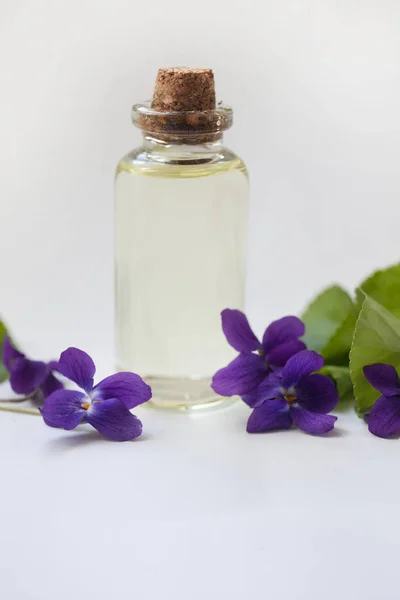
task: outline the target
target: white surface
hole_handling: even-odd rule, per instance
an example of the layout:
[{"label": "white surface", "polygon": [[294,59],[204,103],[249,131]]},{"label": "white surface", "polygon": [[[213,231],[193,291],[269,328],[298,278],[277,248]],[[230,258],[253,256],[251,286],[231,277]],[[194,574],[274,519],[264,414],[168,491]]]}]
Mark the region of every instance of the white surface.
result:
[{"label": "white surface", "polygon": [[168,415],[148,409],[137,410],[145,425],[143,437],[132,443],[110,443],[86,429],[69,433],[47,428],[38,417],[0,413],[0,478],[2,486],[0,573],[0,595],[8,600],[61,600],[95,598],[99,600],[126,598],[181,600],[226,599],[323,600],[398,600],[398,563],[400,527],[398,513],[400,491],[397,444],[370,436],[363,423],[351,414],[341,418],[336,434],[320,439],[295,431],[250,436],[243,430],[249,409],[240,404],[207,416]]},{"label": "white surface", "polygon": [[[1,311],[25,349],[38,357],[54,357],[71,343],[90,352],[106,376],[113,362],[112,188],[114,164],[140,140],[129,120],[131,104],[149,96],[158,65],[214,66],[219,98],[234,105],[236,124],[225,140],[248,163],[252,184],[248,301],[250,318],[260,331],[271,318],[298,311],[319,287],[336,280],[352,287],[371,269],[399,259],[400,185],[398,155],[400,124],[399,30],[400,4],[393,0],[250,0],[241,4],[209,0],[195,6],[182,0],[144,2],[88,0],[0,0],[0,93]],[[246,408],[238,406],[230,412],[196,419],[141,410],[147,438],[131,444],[112,444],[97,438],[48,430],[38,418],[0,413],[0,468],[3,512],[0,531],[0,597],[9,600],[117,599],[122,598],[187,600],[257,598],[275,600],[398,599],[399,518],[399,457],[396,443],[373,438],[353,415],[339,422],[343,434],[320,440],[293,431],[252,437],[245,433]]]}]

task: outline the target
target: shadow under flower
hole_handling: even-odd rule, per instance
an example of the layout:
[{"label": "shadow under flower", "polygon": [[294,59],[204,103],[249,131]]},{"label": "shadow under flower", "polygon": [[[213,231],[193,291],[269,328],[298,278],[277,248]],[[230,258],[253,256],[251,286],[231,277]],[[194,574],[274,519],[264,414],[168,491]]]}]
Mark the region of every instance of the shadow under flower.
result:
[{"label": "shadow under flower", "polygon": [[[348,434],[348,432],[340,428],[334,428],[334,429],[320,437],[322,437],[327,439],[332,438],[337,438],[346,437]],[[319,436],[314,436],[317,437]]]},{"label": "shadow under flower", "polygon": [[298,428],[292,426],[291,428],[285,429],[273,429],[268,431],[253,433],[249,434],[252,436],[273,436],[275,435],[280,436],[285,434],[288,435],[292,435],[295,431],[299,436],[303,436],[320,439],[329,439],[346,437],[348,434],[348,432],[340,428],[335,428],[329,432],[324,434],[312,434],[302,431]]},{"label": "shadow under flower", "polygon": [[139,437],[127,442],[115,442],[104,437],[95,431],[82,431],[69,432],[65,435],[61,435],[57,438],[49,441],[49,449],[53,452],[61,452],[70,450],[94,443],[122,444],[144,441],[148,439],[148,435],[143,434]]}]

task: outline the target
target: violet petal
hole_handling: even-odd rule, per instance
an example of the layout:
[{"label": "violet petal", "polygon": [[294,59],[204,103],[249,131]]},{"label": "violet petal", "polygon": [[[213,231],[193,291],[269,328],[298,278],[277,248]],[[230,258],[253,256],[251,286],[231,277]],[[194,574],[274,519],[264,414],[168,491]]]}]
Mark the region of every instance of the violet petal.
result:
[{"label": "violet petal", "polygon": [[112,398],[118,398],[129,410],[149,400],[152,396],[151,388],[146,384],[140,376],[130,372],[120,372],[102,380],[94,387],[91,395],[93,399],[97,399],[106,400]]},{"label": "violet petal", "polygon": [[305,331],[305,327],[302,321],[298,317],[292,316],[287,316],[271,323],[266,330],[263,337],[263,345],[265,353],[267,353],[275,347],[281,344],[298,338],[304,335]]},{"label": "violet petal", "polygon": [[277,373],[271,373],[270,375],[266,376],[257,388],[247,394],[241,396],[243,401],[252,408],[256,408],[268,400],[272,400],[282,396],[281,389],[281,379]]},{"label": "violet petal", "polygon": [[336,405],[339,398],[335,384],[329,377],[319,374],[314,374],[303,377],[296,386],[296,393],[298,401],[306,409],[317,413],[321,413],[325,414],[331,412]]},{"label": "violet petal", "polygon": [[18,394],[29,394],[41,385],[47,373],[47,366],[44,362],[38,361],[33,361],[22,357],[15,359],[11,367],[10,376],[10,384],[14,392]]},{"label": "violet petal", "polygon": [[385,397],[387,396],[382,396],[377,399],[370,412],[368,420],[368,428],[371,433],[379,437],[386,438],[400,434],[400,398],[395,396]]},{"label": "violet petal", "polygon": [[142,431],[142,424],[138,418],[129,412],[125,405],[118,399],[114,398],[97,402],[93,402],[89,408],[85,416],[85,420],[89,423],[106,438],[115,441],[129,441],[141,435]]},{"label": "violet petal", "polygon": [[3,349],[2,358],[5,365],[8,371],[10,371],[16,359],[21,358],[25,358],[25,355],[17,350],[13,345],[8,335],[5,335],[3,343]]},{"label": "violet petal", "polygon": [[258,386],[267,374],[265,361],[261,356],[254,354],[241,354],[225,367],[221,369],[214,375],[211,386],[214,391],[222,396],[242,395],[252,391]]},{"label": "violet petal", "polygon": [[248,420],[246,429],[248,433],[259,433],[270,430],[277,429],[289,429],[293,423],[289,412],[287,403],[283,400],[270,400],[253,410]]},{"label": "violet petal", "polygon": [[289,411],[295,425],[307,433],[315,435],[327,433],[332,430],[337,419],[336,416],[317,413],[312,412],[299,406],[290,406]]},{"label": "violet petal", "polygon": [[390,396],[399,394],[400,390],[399,379],[396,369],[391,365],[378,363],[366,366],[365,366],[363,370],[366,378],[373,387],[379,391],[385,396]]},{"label": "violet petal", "polygon": [[45,398],[54,392],[58,390],[63,388],[63,384],[51,373],[49,373],[45,379],[43,381],[40,386],[40,387],[42,391],[44,399]]},{"label": "violet petal", "polygon": [[306,349],[306,345],[298,339],[285,342],[279,345],[274,348],[267,354],[266,359],[268,363],[274,366],[278,367],[282,367],[285,365],[289,358],[301,351]]},{"label": "violet petal", "polygon": [[307,350],[302,350],[290,358],[287,362],[282,371],[283,379],[283,386],[288,389],[297,384],[301,378],[314,372],[322,368],[324,361],[322,356],[315,351]]},{"label": "violet petal", "polygon": [[54,392],[45,399],[44,404],[40,411],[46,424],[52,427],[62,428],[68,430],[74,429],[82,420],[87,411],[81,406],[87,401],[87,397],[81,392],[73,390],[59,390]]},{"label": "violet petal", "polygon": [[74,347],[70,347],[62,353],[58,362],[56,363],[50,363],[50,367],[62,374],[64,376],[73,381],[88,393],[93,389],[93,379],[96,369],[92,358],[85,352]]},{"label": "violet petal", "polygon": [[246,353],[254,351],[260,348],[262,346],[251,329],[245,314],[238,310],[226,309],[221,312],[222,328],[224,333],[229,344],[239,352]]}]

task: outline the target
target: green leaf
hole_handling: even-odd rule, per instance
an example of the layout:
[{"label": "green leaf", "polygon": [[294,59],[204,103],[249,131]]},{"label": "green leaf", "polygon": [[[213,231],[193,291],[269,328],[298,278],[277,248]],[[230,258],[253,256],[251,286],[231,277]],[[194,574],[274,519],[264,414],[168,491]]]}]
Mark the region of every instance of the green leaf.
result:
[{"label": "green leaf", "polygon": [[336,284],[325,290],[313,300],[302,316],[306,329],[304,340],[308,347],[321,353],[326,361],[333,364],[342,365],[348,365],[348,355],[351,345],[354,328],[357,319],[358,311],[349,294]]},{"label": "green leaf", "polygon": [[[396,317],[400,318],[400,264],[396,264],[382,270],[378,270],[360,284],[360,289],[367,295],[373,299],[395,315]],[[357,299],[362,304],[364,297],[358,294]]]},{"label": "green leaf", "polygon": [[338,328],[326,345],[322,350],[322,354],[326,362],[338,365],[348,365],[349,361],[349,354],[353,338],[355,325],[358,317],[358,312],[354,304],[343,322]]},{"label": "green leaf", "polygon": [[321,374],[329,376],[335,382],[340,399],[337,408],[341,410],[346,410],[354,404],[354,397],[352,380],[351,380],[349,368],[344,366],[330,365],[325,365],[320,371]]},{"label": "green leaf", "polygon": [[356,408],[359,414],[363,414],[371,408],[380,394],[377,390],[371,386],[364,376],[363,367],[375,363],[383,363],[392,365],[400,372],[400,320],[380,304],[366,295],[356,325],[350,356],[350,372],[356,400]]},{"label": "green leaf", "polygon": [[3,363],[2,358],[2,350],[3,346],[4,338],[7,332],[7,330],[3,322],[0,319],[0,383],[8,379],[9,374]]}]

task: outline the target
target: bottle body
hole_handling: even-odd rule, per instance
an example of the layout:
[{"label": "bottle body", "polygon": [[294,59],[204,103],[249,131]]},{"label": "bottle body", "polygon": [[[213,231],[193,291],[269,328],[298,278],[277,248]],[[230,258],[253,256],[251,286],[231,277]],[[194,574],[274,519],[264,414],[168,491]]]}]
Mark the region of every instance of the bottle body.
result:
[{"label": "bottle body", "polygon": [[125,156],[117,166],[115,212],[116,264],[116,320],[117,366],[119,370],[132,370],[142,375],[153,388],[153,402],[159,405],[185,408],[206,405],[219,399],[210,387],[212,374],[231,360],[234,356],[221,331],[220,311],[227,307],[242,308],[244,303],[245,268],[248,216],[248,183],[246,170],[242,161],[219,143],[191,147],[160,143],[148,138],[142,147]]}]

